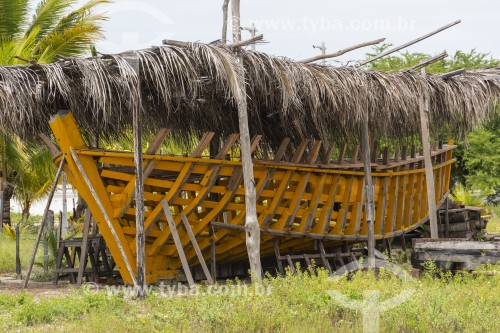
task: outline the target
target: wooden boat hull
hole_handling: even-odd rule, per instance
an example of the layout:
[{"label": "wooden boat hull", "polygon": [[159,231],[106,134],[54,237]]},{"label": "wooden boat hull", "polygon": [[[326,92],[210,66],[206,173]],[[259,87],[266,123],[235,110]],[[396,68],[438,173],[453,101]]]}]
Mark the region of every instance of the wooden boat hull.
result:
[{"label": "wooden boat hull", "polygon": [[[244,225],[245,215],[245,200],[240,160],[226,160],[226,155],[237,141],[238,135],[231,136],[215,158],[201,158],[210,141],[211,135],[207,134],[189,157],[167,156],[148,154],[143,155],[147,176],[145,180],[146,280],[153,284],[157,279],[174,277],[182,266],[161,204],[164,199],[169,205],[190,266],[198,265],[198,260],[188,234],[182,223],[181,214],[186,216],[198,243],[206,258],[210,257],[209,249],[212,241],[216,243],[217,262],[229,262],[239,260],[246,256]],[[295,148],[291,163],[280,161],[285,154],[278,150],[274,160],[254,160],[254,173],[257,195],[257,213],[262,230],[261,255],[274,254],[274,242],[278,238],[280,251],[313,249],[315,240],[334,242],[361,242],[367,240],[367,228],[364,199],[364,176],[357,158],[343,164],[320,164],[316,163],[320,144],[306,142]],[[133,153],[89,149],[79,131],[72,114],[56,115],[49,123],[66,162],[64,169],[73,185],[85,200],[104,238],[125,282],[132,283],[131,273],[126,264],[127,260],[135,273],[135,210],[133,200],[135,177]],[[394,237],[414,229],[427,220],[426,184],[422,158],[415,156],[409,159],[373,165],[373,177],[375,189],[375,238],[380,239]],[[449,190],[453,147],[451,143],[433,152],[436,203],[441,203]]]}]

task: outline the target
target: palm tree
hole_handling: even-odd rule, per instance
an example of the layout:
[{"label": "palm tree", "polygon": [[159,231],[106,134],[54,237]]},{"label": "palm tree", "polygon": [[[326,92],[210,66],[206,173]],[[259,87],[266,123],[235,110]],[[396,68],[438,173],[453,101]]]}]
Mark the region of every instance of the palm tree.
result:
[{"label": "palm tree", "polygon": [[44,198],[48,193],[56,171],[56,167],[52,160],[52,156],[46,147],[33,143],[19,143],[24,149],[22,156],[23,163],[17,174],[14,191],[14,196],[20,203],[22,210],[22,221],[28,221],[30,214],[30,208],[32,204]]},{"label": "palm tree", "polygon": [[[77,0],[42,0],[35,4],[28,0],[0,0],[0,65],[10,65],[21,64],[27,61],[39,63],[46,63],[53,62],[58,55],[68,57],[80,55],[87,53],[95,42],[103,37],[101,24],[107,18],[102,14],[95,14],[94,10],[98,5],[110,2],[109,0],[91,0],[79,7],[75,7]],[[10,201],[14,193],[18,194],[24,210],[29,210],[30,203],[35,199],[32,194],[41,194],[46,183],[43,178],[48,175],[43,172],[39,172],[38,165],[51,164],[50,154],[40,152],[40,146],[36,149],[31,145],[24,144],[15,134],[1,132],[0,137],[0,194],[3,204],[3,218],[2,222],[10,224]],[[26,191],[16,190],[16,184],[23,184]],[[39,162],[42,157],[48,158],[45,162]]]}]

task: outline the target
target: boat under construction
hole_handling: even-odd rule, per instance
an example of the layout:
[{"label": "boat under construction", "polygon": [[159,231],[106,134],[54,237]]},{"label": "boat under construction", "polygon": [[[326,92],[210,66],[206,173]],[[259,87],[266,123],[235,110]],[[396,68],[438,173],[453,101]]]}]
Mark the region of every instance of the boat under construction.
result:
[{"label": "boat under construction", "polygon": [[[51,64],[5,67],[0,68],[0,125],[6,130],[30,139],[42,132],[56,162],[85,202],[125,283],[132,284],[137,271],[136,187],[138,174],[143,185],[146,283],[171,278],[208,262],[224,265],[247,260],[245,223],[246,193],[238,112],[245,95],[253,170],[257,217],[261,232],[260,255],[290,259],[306,254],[305,259],[327,262],[333,249],[368,241],[366,159],[361,158],[369,151],[368,167],[373,184],[374,236],[377,241],[399,237],[428,222],[429,202],[439,206],[449,194],[454,144],[449,138],[460,134],[487,119],[500,94],[499,69],[454,72],[442,75],[422,75],[412,70],[387,73],[356,67],[335,67],[295,61],[258,52],[240,50],[235,54],[233,46],[216,42],[209,44],[166,41],[164,46],[90,58],[66,58]],[[129,137],[138,114],[143,137],[149,137],[142,154],[142,171],[137,168],[137,149],[106,149],[115,138]],[[422,150],[430,141],[418,139],[425,128],[436,142],[426,155]],[[361,144],[362,123],[366,125],[370,144]],[[175,144],[182,152],[163,149],[165,141]],[[423,107],[429,124],[420,121]],[[434,193],[428,195],[428,184],[433,184]],[[432,170],[433,180],[425,177]]]},{"label": "boat under construction", "polygon": [[[238,156],[229,153],[238,149],[238,134],[230,135],[216,156],[204,156],[215,133],[207,132],[189,156],[162,156],[150,151],[143,156],[145,172],[144,186],[147,281],[151,283],[159,279],[174,278],[182,266],[167,218],[171,213],[188,262],[193,266],[200,264],[190,234],[194,234],[200,250],[210,259],[210,245],[214,242],[218,263],[241,261],[247,256],[245,242],[245,190],[242,183],[242,165]],[[256,183],[258,220],[261,228],[261,256],[274,255],[276,243],[283,254],[292,248],[294,252],[313,253],[317,248],[316,241],[320,240],[326,248],[337,246],[343,242],[354,243],[367,241],[368,229],[365,212],[363,164],[359,161],[359,146],[354,146],[349,157],[345,156],[346,146],[341,147],[335,159],[318,160],[322,141],[303,141],[296,147],[285,138],[272,159],[254,160],[254,178]],[[54,160],[59,164],[63,155],[66,161],[64,169],[74,187],[84,199],[94,217],[125,282],[131,282],[113,233],[117,236],[129,261],[134,263],[136,240],[135,209],[133,199],[136,177],[133,153],[90,148],[85,142],[71,113],[53,117],[50,125],[62,153]],[[403,147],[395,157],[374,160],[372,164],[375,201],[375,238],[379,240],[399,236],[420,226],[428,220],[424,159],[413,147]],[[440,205],[447,195],[450,183],[453,144],[446,144],[432,151],[436,204]],[[257,147],[260,136],[255,136],[251,147]]]}]

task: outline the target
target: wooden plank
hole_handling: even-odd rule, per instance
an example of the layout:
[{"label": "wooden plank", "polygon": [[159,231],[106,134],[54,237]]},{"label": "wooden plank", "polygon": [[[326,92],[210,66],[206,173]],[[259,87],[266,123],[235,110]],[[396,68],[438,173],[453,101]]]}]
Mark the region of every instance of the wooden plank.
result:
[{"label": "wooden plank", "polygon": [[286,275],[285,274],[282,261],[281,262],[280,256],[281,258],[279,247],[279,241],[277,238],[274,242],[274,249],[277,262],[278,270],[279,274],[282,276]]},{"label": "wooden plank", "polygon": [[[260,222],[265,226],[270,225],[275,214],[283,199],[284,194],[287,190],[293,175],[295,171],[287,170],[277,189],[274,197],[270,204],[266,214],[261,215]],[[296,150],[291,162],[297,162],[301,160],[309,141],[305,139],[299,146]]]},{"label": "wooden plank", "polygon": [[[215,183],[221,169],[221,165],[212,165],[204,176],[203,186],[197,195],[195,199],[191,200],[185,208],[184,206],[183,212],[186,216],[190,215],[203,201],[207,197]],[[167,231],[161,236],[156,239],[150,249],[150,254],[155,255],[158,253],[171,234]],[[226,142],[221,150],[216,156],[218,158],[223,158],[233,145],[237,138],[236,135],[231,135]],[[180,222],[180,217],[176,215],[175,222],[175,226]],[[194,233],[196,234],[200,231],[195,229]],[[170,194],[166,194],[165,199],[166,200]],[[205,227],[200,224],[197,228]],[[205,220],[205,224],[209,222]],[[188,237],[187,239],[184,241],[188,241]]]},{"label": "wooden plank", "polygon": [[410,226],[413,222],[413,218],[414,198],[415,185],[416,177],[418,175],[412,174],[408,176],[408,183],[405,201],[405,217],[403,222],[407,222],[403,224],[405,228]]},{"label": "wooden plank", "polygon": [[161,128],[157,133],[146,150],[145,154],[148,155],[156,154],[156,153],[160,148],[169,132],[169,129],[165,128]]},{"label": "wooden plank", "polygon": [[[290,203],[289,208],[291,210],[291,214],[285,219],[284,228],[289,229],[292,225],[294,223],[297,212],[300,207],[301,201],[303,197],[304,192],[311,176],[311,171],[301,175],[302,176],[296,187],[293,198]],[[312,147],[306,160],[307,164],[312,164],[316,163],[319,153],[321,146],[321,141],[315,141]],[[283,226],[283,221],[278,221],[275,229],[281,229]],[[305,225],[305,213],[303,213],[303,220]],[[301,223],[300,230],[304,227]]]},{"label": "wooden plank", "polygon": [[[130,178],[129,182],[121,194],[121,199],[120,199],[122,208],[116,211],[114,215],[115,218],[123,217],[123,216],[130,206],[134,198],[134,194],[136,187],[137,175]],[[169,130],[165,128],[161,128],[155,136],[146,151],[145,155],[151,155],[155,154],[160,149],[161,145],[168,134]],[[157,161],[151,160],[147,161],[144,167],[142,176],[144,181],[148,178],[151,173],[156,167]]]},{"label": "wooden plank", "polygon": [[186,258],[182,244],[178,233],[177,228],[175,223],[167,201],[164,198],[161,202],[163,209],[165,215],[170,229],[170,233],[174,241],[178,254],[181,261],[184,272],[190,288],[191,288],[195,285],[188,262]]},{"label": "wooden plank", "polygon": [[[194,162],[186,162],[179,173],[173,185],[169,192],[164,197],[169,204],[177,196],[182,189],[183,185],[186,183],[190,176],[194,167]],[[162,209],[161,202],[151,211],[151,213],[145,221],[145,231],[146,237],[153,226],[156,222],[161,213]],[[208,146],[215,133],[209,132],[203,136],[198,145],[193,151],[190,156],[193,157],[200,157],[203,152]]]},{"label": "wooden plank", "polygon": [[331,160],[331,158],[332,152],[334,148],[334,144],[330,144],[328,145],[324,145],[324,147],[326,146],[327,148],[325,149],[324,156],[322,160],[322,163],[327,165],[330,164]]},{"label": "wooden plank", "polygon": [[400,179],[403,176],[394,176],[391,180],[391,186],[390,191],[391,195],[389,203],[389,209],[386,226],[384,230],[386,234],[392,232],[396,231],[395,227],[397,216],[398,197],[399,198],[398,192]]},{"label": "wooden plank", "polygon": [[[326,233],[329,231],[331,219],[332,212],[335,204],[335,198],[337,194],[339,182],[340,175],[332,175],[332,182],[330,185],[330,189],[328,195],[328,200],[323,208],[324,212],[320,217],[320,221],[314,229],[314,233],[320,231]],[[316,229],[321,226],[321,231]]]},{"label": "wooden plank", "polygon": [[376,215],[375,220],[375,231],[378,233],[383,233],[385,229],[386,217],[386,212],[388,199],[388,195],[390,178],[388,176],[383,178],[376,178],[379,185],[379,193],[377,203]]},{"label": "wooden plank", "polygon": [[309,210],[307,214],[303,214],[301,225],[304,224],[303,229],[299,228],[304,231],[308,231],[311,230],[315,220],[315,216],[323,190],[327,175],[323,173],[323,175],[317,177],[318,179],[314,184],[314,191],[312,194],[311,199],[309,203]]},{"label": "wooden plank", "polygon": [[339,149],[339,154],[337,162],[340,166],[341,165],[344,163],[344,159],[347,149],[347,144],[343,144]]},{"label": "wooden plank", "polygon": [[418,242],[414,243],[413,247],[415,251],[440,250],[462,250],[467,251],[471,250],[490,251],[496,251],[500,252],[500,243],[498,242],[469,241],[452,240],[432,241],[428,241],[425,239],[423,239]]},{"label": "wooden plank", "polygon": [[214,281],[215,282],[217,278],[216,259],[216,253],[215,242],[212,238],[210,241],[211,265],[211,275]]},{"label": "wooden plank", "polygon": [[332,274],[332,269],[330,264],[327,258],[326,257],[326,252],[322,241],[320,240],[317,241],[319,251],[320,251],[321,260],[323,264],[323,265],[327,270],[330,273],[328,274]]},{"label": "wooden plank", "polygon": [[412,204],[413,214],[412,221],[417,221],[421,219],[420,202],[422,196],[422,192],[423,186],[422,187],[423,178],[424,178],[422,173],[418,173],[420,174],[416,174],[416,186],[415,190],[413,194]]},{"label": "wooden plank", "polygon": [[288,264],[291,270],[295,273],[297,272],[297,270],[290,256],[291,255],[287,255],[285,256]]},{"label": "wooden plank", "polygon": [[387,145],[384,149],[383,156],[383,162],[381,162],[385,165],[388,165],[389,164],[389,160],[390,156],[389,155],[390,151],[390,147],[388,146]]},{"label": "wooden plank", "polygon": [[339,212],[336,225],[335,225],[333,233],[339,233],[345,229],[346,221],[349,209],[350,198],[353,184],[354,180],[354,176],[350,176],[348,181],[347,179],[346,181],[346,185],[345,190],[343,194],[342,208]]},{"label": "wooden plank", "polygon": [[306,160],[306,164],[315,164],[318,158],[319,153],[321,148],[322,141],[320,140],[316,140],[318,141],[314,141],[313,145],[310,150],[309,154]]},{"label": "wooden plank", "polygon": [[401,158],[403,161],[407,160],[408,156],[407,149],[408,149],[407,145],[405,145],[402,147]]},{"label": "wooden plank", "polygon": [[377,163],[379,154],[379,145],[377,141],[374,141],[373,148],[371,154],[371,162],[373,163]]},{"label": "wooden plank", "polygon": [[286,219],[284,224],[279,221],[276,226],[276,229],[280,229],[283,227],[287,229],[291,228],[295,220],[298,211],[301,205],[301,201],[303,197],[304,192],[311,176],[310,172],[300,175],[302,176],[295,189],[292,200],[291,199],[288,209],[292,212],[287,216],[281,217]]},{"label": "wooden plank", "polygon": [[187,218],[182,212],[180,215],[182,221],[191,241],[193,248],[194,248],[201,266],[204,273],[209,284],[213,285],[215,283],[214,282],[209,271],[202,253],[199,247],[198,243]]},{"label": "wooden plank", "polygon": [[359,156],[360,149],[360,145],[355,145],[352,152],[350,162],[354,164],[357,163]]},{"label": "wooden plank", "polygon": [[250,149],[253,153],[257,147],[257,146],[260,142],[262,138],[262,135],[257,135],[252,138]]},{"label": "wooden plank", "polygon": [[46,134],[42,133],[40,133],[39,136],[41,140],[46,146],[49,150],[53,158],[54,159],[55,159],[63,154],[62,153],[58,148]]},{"label": "wooden plank", "polygon": [[399,162],[400,158],[400,147],[398,146],[396,146],[394,150],[394,161],[395,163]]},{"label": "wooden plank", "polygon": [[361,224],[361,219],[363,212],[363,202],[365,194],[364,193],[365,190],[363,182],[363,178],[357,176],[354,180],[356,184],[356,189],[355,199],[353,203],[353,207],[349,224],[344,230],[344,234],[359,235]]}]

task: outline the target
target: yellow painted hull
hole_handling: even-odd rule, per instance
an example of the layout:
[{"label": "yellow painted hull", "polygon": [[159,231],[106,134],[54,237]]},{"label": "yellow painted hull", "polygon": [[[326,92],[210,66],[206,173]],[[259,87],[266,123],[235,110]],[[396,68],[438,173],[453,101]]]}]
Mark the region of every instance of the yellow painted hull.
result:
[{"label": "yellow painted hull", "polygon": [[[245,200],[240,161],[212,158],[144,155],[144,164],[153,166],[154,170],[145,181],[146,270],[148,283],[153,283],[159,278],[172,278],[182,266],[160,203],[164,199],[169,203],[189,262],[193,266],[198,263],[194,249],[182,224],[180,213],[186,214],[201,249],[208,259],[211,241],[216,241],[217,262],[230,262],[246,257],[245,234],[242,230],[245,219]],[[338,166],[327,164],[307,164],[254,160],[254,173],[257,195],[257,210],[259,222],[263,231],[261,245],[262,255],[274,253],[274,241],[280,237],[280,250],[312,250],[316,238],[330,242],[359,242],[367,239],[367,226],[365,214],[363,176],[359,163]],[[73,185],[83,197],[94,217],[125,282],[132,283],[123,256],[105,218],[111,222],[127,259],[135,270],[135,204],[128,204],[133,196],[135,177],[133,153],[89,149],[82,138],[73,116],[69,114],[56,116],[51,120],[50,125],[66,161],[65,170]],[[426,185],[422,158],[389,163],[373,172],[375,191],[375,235],[377,239],[394,237],[420,226],[427,219]],[[453,146],[446,145],[441,149],[434,152],[435,196],[438,205],[445,197],[449,189]],[[92,193],[70,153],[74,150],[96,194]]]}]

